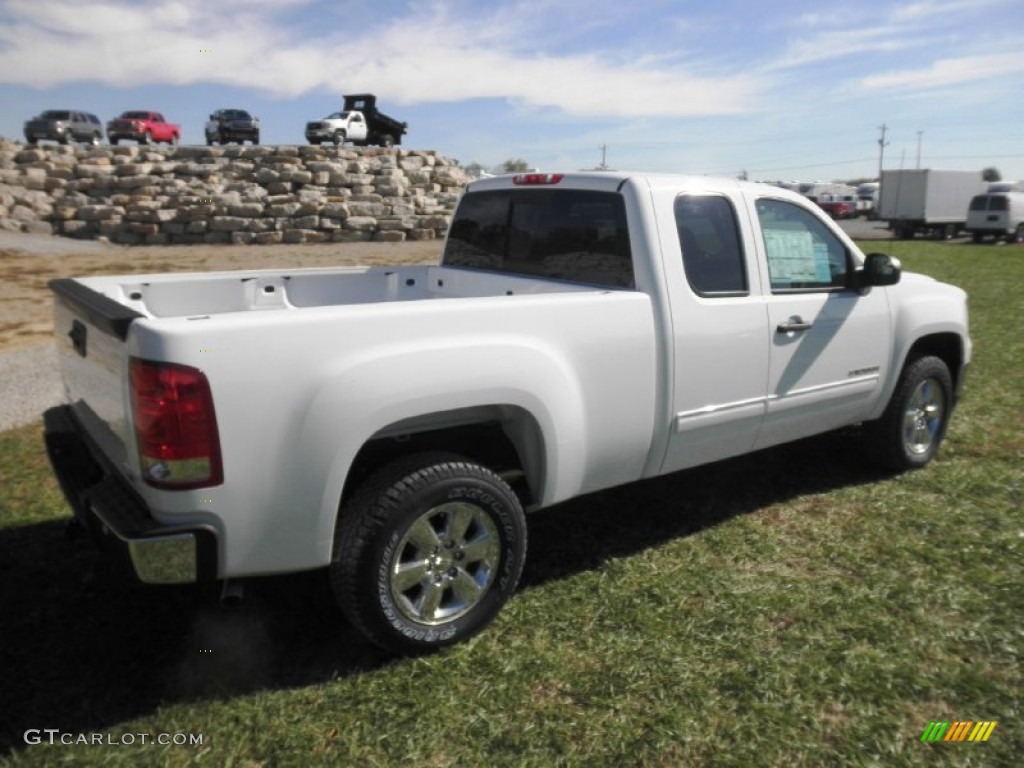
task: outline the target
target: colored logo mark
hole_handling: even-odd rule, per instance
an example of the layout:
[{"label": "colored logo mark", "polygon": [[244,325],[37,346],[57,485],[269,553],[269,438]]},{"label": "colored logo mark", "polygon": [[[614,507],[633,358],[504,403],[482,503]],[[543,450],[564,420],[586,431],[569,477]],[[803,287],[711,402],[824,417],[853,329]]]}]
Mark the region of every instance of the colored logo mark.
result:
[{"label": "colored logo mark", "polygon": [[931,721],[919,740],[926,742],[936,742],[940,741],[957,742],[977,742],[988,741],[998,721],[955,721],[951,722]]}]

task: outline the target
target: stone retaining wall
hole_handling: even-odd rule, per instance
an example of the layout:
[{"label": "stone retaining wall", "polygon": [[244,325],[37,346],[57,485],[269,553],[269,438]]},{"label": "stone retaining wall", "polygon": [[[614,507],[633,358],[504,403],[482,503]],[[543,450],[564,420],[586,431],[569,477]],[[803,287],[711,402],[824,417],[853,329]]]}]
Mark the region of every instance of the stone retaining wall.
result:
[{"label": "stone retaining wall", "polygon": [[281,243],[423,240],[443,236],[467,178],[455,161],[430,151],[369,148],[354,149],[317,146],[129,147],[32,146],[0,140],[0,229],[56,234],[79,238],[104,238],[122,244]]}]

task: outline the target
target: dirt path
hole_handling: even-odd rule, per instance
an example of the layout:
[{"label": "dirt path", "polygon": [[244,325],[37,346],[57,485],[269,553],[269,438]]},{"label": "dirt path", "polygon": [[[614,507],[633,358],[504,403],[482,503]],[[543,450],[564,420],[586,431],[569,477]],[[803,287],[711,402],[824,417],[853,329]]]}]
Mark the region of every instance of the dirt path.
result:
[{"label": "dirt path", "polygon": [[52,300],[46,283],[52,278],[105,274],[263,269],[425,263],[437,263],[443,242],[370,243],[246,246],[215,245],[175,246],[120,246],[46,236],[0,232],[0,351],[21,348],[46,342],[52,334]]}]

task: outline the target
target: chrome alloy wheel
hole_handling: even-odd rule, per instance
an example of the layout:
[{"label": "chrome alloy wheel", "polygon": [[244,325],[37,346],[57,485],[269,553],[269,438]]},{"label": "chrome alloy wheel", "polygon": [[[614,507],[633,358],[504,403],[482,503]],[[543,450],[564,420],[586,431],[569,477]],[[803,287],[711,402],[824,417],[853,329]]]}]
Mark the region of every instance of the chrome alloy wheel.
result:
[{"label": "chrome alloy wheel", "polygon": [[390,590],[396,606],[406,618],[422,624],[435,625],[451,621],[465,614],[480,602],[492,584],[500,561],[501,549],[498,529],[492,518],[480,507],[464,502],[449,502],[433,507],[414,521],[396,548],[390,567]]},{"label": "chrome alloy wheel", "polygon": [[946,404],[943,387],[935,378],[925,378],[920,382],[907,402],[907,406],[904,412],[903,429],[903,438],[906,451],[913,455],[923,455],[931,450],[937,439],[944,420]]}]

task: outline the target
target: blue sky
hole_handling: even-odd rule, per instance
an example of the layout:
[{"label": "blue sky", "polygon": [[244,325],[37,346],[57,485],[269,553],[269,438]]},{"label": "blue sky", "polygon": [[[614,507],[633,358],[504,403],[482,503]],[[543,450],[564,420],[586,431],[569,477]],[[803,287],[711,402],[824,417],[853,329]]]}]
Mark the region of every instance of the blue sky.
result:
[{"label": "blue sky", "polygon": [[885,167],[916,167],[920,132],[921,167],[970,169],[996,165],[1006,178],[1024,179],[1024,2],[1020,0],[921,0],[826,3],[797,0],[700,0],[489,0],[39,0],[0,0],[0,137],[21,138],[22,121],[47,108],[82,108],[106,120],[126,109],[156,109],[183,126],[184,143],[201,143],[205,115],[219,107],[244,107],[262,117],[264,143],[303,143],[304,122],[338,109],[343,92],[376,92],[382,110],[410,124],[405,144],[492,166],[514,156],[549,170],[595,167],[606,144],[608,165],[621,169],[722,174],[764,179],[834,179],[872,176],[877,172],[879,125],[888,125]]}]

